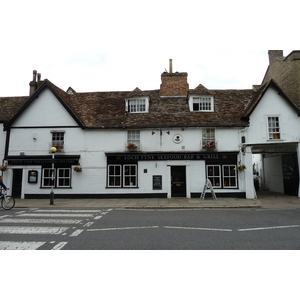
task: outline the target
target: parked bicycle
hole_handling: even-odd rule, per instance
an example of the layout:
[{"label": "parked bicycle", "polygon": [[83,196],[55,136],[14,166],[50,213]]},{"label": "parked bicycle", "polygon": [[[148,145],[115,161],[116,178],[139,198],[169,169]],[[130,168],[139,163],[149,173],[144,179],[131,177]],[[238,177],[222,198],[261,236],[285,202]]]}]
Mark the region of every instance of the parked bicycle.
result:
[{"label": "parked bicycle", "polygon": [[12,196],[8,195],[7,194],[7,190],[2,189],[1,191],[2,193],[0,194],[1,204],[1,205],[4,210],[8,210],[12,209],[15,205],[15,200]]}]

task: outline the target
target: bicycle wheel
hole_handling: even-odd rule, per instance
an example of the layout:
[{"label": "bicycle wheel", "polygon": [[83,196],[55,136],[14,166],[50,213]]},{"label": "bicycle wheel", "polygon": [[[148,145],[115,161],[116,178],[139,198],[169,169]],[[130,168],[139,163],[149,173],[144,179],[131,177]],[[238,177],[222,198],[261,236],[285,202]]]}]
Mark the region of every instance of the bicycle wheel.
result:
[{"label": "bicycle wheel", "polygon": [[3,209],[5,210],[9,210],[13,208],[15,204],[15,199],[11,196],[5,196],[7,197],[3,197],[1,203]]}]

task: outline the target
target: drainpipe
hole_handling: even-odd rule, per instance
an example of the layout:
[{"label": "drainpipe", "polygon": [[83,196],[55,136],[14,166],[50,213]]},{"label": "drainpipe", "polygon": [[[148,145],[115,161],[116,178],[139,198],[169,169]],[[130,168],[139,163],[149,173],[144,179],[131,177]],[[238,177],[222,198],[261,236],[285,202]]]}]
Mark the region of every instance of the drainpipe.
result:
[{"label": "drainpipe", "polygon": [[[239,145],[241,145],[240,154],[240,161],[241,159],[241,154],[244,153],[245,149],[244,145],[242,145],[246,143],[246,141],[245,136],[242,136],[242,133],[246,131],[248,128],[249,127],[245,127],[245,128],[239,131],[239,135],[240,141]],[[241,138],[245,137],[244,138],[244,139]]]}]

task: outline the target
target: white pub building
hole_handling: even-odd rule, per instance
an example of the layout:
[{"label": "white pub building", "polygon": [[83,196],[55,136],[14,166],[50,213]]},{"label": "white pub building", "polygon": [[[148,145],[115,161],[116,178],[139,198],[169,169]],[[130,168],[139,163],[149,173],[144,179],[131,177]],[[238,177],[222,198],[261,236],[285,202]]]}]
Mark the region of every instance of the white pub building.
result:
[{"label": "white pub building", "polygon": [[[149,198],[192,197],[199,198],[206,180],[210,180],[217,197],[256,198],[253,173],[258,174],[260,188],[299,196],[299,106],[281,83],[267,73],[262,85],[244,90],[211,90],[200,84],[194,89],[189,88],[187,73],[172,72],[172,64],[170,60],[170,70],[161,75],[161,87],[156,90],[141,90],[137,88],[130,92],[97,92],[79,93],[70,88],[65,92],[48,80],[43,80],[34,70],[30,88],[30,95],[25,97],[0,97],[1,106],[0,119],[3,129],[0,135],[3,176],[5,184],[12,190],[13,196],[27,199],[34,198],[48,198],[52,187],[56,198]],[[300,56],[299,51],[293,51],[289,56],[278,61],[283,64],[293,56]],[[273,50],[269,53],[271,65],[273,57],[280,50]],[[54,154],[49,151],[51,147],[57,148]]]}]

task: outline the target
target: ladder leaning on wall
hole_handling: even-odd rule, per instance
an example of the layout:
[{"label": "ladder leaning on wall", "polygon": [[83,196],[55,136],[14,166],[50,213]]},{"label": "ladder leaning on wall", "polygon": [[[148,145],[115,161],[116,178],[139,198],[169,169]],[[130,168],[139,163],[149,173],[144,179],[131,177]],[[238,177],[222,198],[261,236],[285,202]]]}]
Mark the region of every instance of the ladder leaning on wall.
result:
[{"label": "ladder leaning on wall", "polygon": [[217,198],[214,191],[210,180],[208,179],[207,179],[203,188],[203,190],[201,194],[200,199],[204,200],[208,187],[209,188],[214,199],[216,200]]}]

